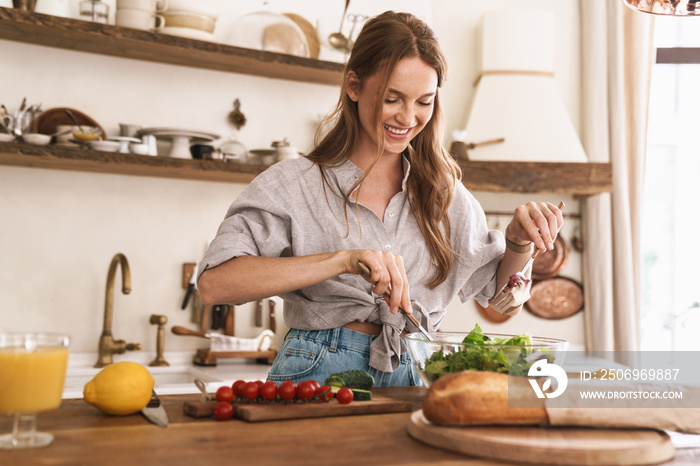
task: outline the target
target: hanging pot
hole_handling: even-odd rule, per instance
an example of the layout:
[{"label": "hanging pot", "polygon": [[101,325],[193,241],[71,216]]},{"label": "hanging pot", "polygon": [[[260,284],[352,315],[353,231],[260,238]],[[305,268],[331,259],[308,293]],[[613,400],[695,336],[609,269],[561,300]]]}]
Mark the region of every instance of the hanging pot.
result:
[{"label": "hanging pot", "polygon": [[554,243],[554,249],[539,254],[534,261],[532,267],[532,276],[533,280],[542,280],[555,277],[564,269],[567,263],[569,252],[568,246],[562,237],[558,236]]},{"label": "hanging pot", "polygon": [[533,285],[530,292],[531,296],[525,305],[526,309],[533,314],[544,319],[563,319],[571,316],[583,309],[583,290],[581,284],[571,279],[564,277],[557,277],[539,281]]}]

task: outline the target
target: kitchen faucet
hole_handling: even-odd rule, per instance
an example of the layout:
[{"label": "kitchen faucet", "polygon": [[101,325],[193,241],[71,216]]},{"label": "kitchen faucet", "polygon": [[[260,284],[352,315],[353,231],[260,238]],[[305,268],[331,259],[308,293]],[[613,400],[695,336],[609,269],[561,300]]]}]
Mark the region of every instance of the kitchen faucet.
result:
[{"label": "kitchen faucet", "polygon": [[121,354],[127,351],[141,350],[141,343],[127,343],[123,340],[114,340],[112,333],[112,324],[114,303],[115,279],[117,268],[121,263],[122,275],[122,293],[129,294],[131,290],[131,281],[129,264],[126,257],[122,254],[118,253],[113,258],[110,265],[107,278],[104,313],[104,327],[99,341],[98,354],[98,359],[94,367],[99,368],[107,366],[113,362],[112,354]]}]

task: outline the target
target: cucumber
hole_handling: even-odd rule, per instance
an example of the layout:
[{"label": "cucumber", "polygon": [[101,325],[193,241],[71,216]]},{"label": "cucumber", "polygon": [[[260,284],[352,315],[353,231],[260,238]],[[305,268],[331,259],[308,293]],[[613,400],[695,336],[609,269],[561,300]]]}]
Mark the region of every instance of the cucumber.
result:
[{"label": "cucumber", "polygon": [[353,388],[350,389],[353,393],[353,401],[371,401],[372,397],[372,395],[370,391],[369,390],[365,390]]},{"label": "cucumber", "polygon": [[374,386],[374,379],[372,375],[365,371],[361,370],[349,370],[343,372],[331,375],[329,378],[336,376],[340,377],[344,381],[344,385],[352,389],[369,390]]},{"label": "cucumber", "polygon": [[334,374],[325,379],[324,384],[329,386],[332,387],[337,390],[337,389],[345,387],[345,382],[343,378],[339,376]]}]

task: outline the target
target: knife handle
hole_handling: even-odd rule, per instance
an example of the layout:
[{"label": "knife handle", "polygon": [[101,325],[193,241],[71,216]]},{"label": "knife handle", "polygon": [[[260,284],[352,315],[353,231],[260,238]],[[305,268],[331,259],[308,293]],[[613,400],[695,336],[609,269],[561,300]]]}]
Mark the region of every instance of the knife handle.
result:
[{"label": "knife handle", "polygon": [[156,408],[160,406],[161,404],[160,400],[157,395],[155,391],[156,390],[152,390],[152,395],[146,407],[151,408]]},{"label": "knife handle", "polygon": [[235,305],[229,305],[229,309],[226,318],[224,328],[224,334],[231,336],[235,335]]},{"label": "knife handle", "polygon": [[256,306],[254,320],[254,325],[257,327],[262,327],[263,323],[263,304],[264,300],[259,300],[256,302]]},{"label": "knife handle", "polygon": [[275,308],[276,304],[274,300],[275,299],[271,299],[268,304],[269,304],[269,327],[272,332],[276,333],[276,321]]},{"label": "knife handle", "polygon": [[205,332],[198,331],[192,330],[188,328],[181,326],[174,326],[171,328],[171,332],[176,335],[185,336],[196,336],[204,338],[208,338]]}]

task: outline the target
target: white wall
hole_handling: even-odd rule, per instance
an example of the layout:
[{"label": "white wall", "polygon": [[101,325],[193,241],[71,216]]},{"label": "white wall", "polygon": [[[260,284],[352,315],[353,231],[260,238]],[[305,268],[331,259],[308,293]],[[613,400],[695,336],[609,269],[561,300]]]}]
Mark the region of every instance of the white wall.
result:
[{"label": "white wall", "polygon": [[[187,181],[2,166],[0,176],[0,331],[63,331],[73,335],[73,351],[95,351],[101,330],[107,269],[114,253],[123,252],[131,264],[133,292],[127,296],[116,292],[114,337],[142,343],[148,352],[155,348],[155,328],[147,323],[151,313],[168,315],[169,325],[190,325],[188,313],[179,309],[183,294],[180,284],[181,263],[197,261],[231,201],[246,187],[240,184]],[[239,98],[248,121],[237,137],[250,148],[265,148],[273,141],[285,137],[304,150],[310,146],[318,116],[327,112],[337,100],[338,90],[331,86],[307,84],[116,58],[0,40],[0,101],[13,111],[25,95],[30,103],[42,103],[44,108],[67,106],[77,108],[96,119],[110,135],[117,135],[119,123],[185,128],[228,135],[234,130],[225,121],[234,99]],[[386,9],[409,10],[432,23],[450,60],[450,74],[444,90],[448,121],[452,128],[462,128],[475,74],[475,28],[488,2],[448,0],[381,1],[355,0],[349,10],[353,13],[375,14]],[[527,7],[554,10],[557,19],[555,49],[557,84],[577,128],[579,123],[578,0],[539,0],[528,2]],[[521,332],[568,338],[574,345],[583,343],[582,315],[561,321],[545,321],[525,313],[503,325],[483,327],[494,331]],[[269,1],[271,11],[299,13],[315,24],[317,19],[341,15],[342,1],[312,0],[292,2]],[[472,305],[451,304],[443,330],[467,330],[481,320]],[[222,9],[219,26],[257,8],[254,2],[209,0]],[[477,193],[487,209],[510,210],[531,197]],[[237,307],[237,336],[254,336],[252,305]],[[188,350],[202,346],[201,340],[166,334],[166,350]],[[564,274],[580,278],[580,265],[574,255]],[[564,199],[574,212],[578,207],[573,198]],[[536,197],[558,202],[559,196]]]}]

